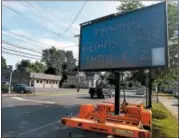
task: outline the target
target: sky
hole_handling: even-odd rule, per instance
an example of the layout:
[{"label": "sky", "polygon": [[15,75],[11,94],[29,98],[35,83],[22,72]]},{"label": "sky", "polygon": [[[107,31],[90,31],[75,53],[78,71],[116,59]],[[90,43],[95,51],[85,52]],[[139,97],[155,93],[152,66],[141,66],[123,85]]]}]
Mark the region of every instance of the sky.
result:
[{"label": "sky", "polygon": [[[117,12],[116,7],[120,5],[120,1],[93,1],[87,2],[78,17],[69,29],[69,27],[72,22],[79,12],[83,5],[85,1],[23,1],[2,1],[2,39],[4,43],[2,45],[2,56],[5,58],[8,65],[12,65],[15,69],[15,65],[23,59],[31,60],[33,62],[40,59],[42,50],[54,46],[58,49],[61,49],[66,51],[69,50],[73,51],[74,57],[78,59],[78,38],[74,35],[80,34],[79,30],[80,28],[79,24],[88,21]],[[147,6],[153,4],[160,2],[158,1],[143,1],[142,3]],[[34,59],[25,57],[17,56],[5,53],[6,52],[13,53],[27,56],[35,58]],[[18,48],[6,43],[8,43],[19,46],[23,47],[25,48]],[[21,53],[14,52],[9,50],[21,52]],[[23,54],[27,52],[29,54]]]}]

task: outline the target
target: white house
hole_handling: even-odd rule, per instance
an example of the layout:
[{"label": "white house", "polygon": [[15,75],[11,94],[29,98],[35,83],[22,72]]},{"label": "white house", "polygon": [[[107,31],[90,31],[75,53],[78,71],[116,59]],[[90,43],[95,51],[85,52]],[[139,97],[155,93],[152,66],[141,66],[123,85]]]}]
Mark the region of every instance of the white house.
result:
[{"label": "white house", "polygon": [[61,79],[61,76],[52,75],[40,73],[30,73],[30,78],[29,85],[36,88],[59,88],[59,83]]}]

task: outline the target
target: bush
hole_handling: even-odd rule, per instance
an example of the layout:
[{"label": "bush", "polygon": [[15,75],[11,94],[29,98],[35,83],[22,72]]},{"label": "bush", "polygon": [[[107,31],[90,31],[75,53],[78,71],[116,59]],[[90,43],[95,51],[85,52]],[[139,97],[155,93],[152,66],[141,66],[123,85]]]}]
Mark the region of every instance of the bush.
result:
[{"label": "bush", "polygon": [[8,85],[1,85],[1,89],[2,93],[8,93]]}]

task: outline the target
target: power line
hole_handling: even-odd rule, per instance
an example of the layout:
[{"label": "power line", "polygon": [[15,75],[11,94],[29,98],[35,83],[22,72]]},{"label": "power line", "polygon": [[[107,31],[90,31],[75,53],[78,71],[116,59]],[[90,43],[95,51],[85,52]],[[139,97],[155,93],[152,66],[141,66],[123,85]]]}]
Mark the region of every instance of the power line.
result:
[{"label": "power line", "polygon": [[[20,3],[27,8],[32,10],[33,9],[33,11],[34,11],[39,14],[42,18],[44,18],[46,21],[50,22],[50,23],[53,22],[47,18],[46,16],[43,16],[43,12],[40,11],[36,6],[34,6],[31,2],[30,5],[26,4],[20,1],[19,3]],[[61,26],[63,28],[65,27],[66,28],[66,26],[64,26],[58,23],[58,26]],[[73,36],[74,34],[72,34]],[[53,15],[52,15],[53,18]],[[40,13],[40,14],[39,13]]]},{"label": "power line", "polygon": [[41,56],[28,53],[19,51],[6,48],[2,47],[2,49],[8,50],[14,52],[25,54],[27,54],[31,56],[35,56],[33,57],[37,56],[35,57],[41,57]]},{"label": "power line", "polygon": [[[2,41],[3,44],[11,45],[11,46],[23,49],[27,50],[38,53],[42,54],[44,52],[40,52],[33,49],[29,49],[22,46],[16,45],[18,44],[13,44],[7,41],[3,40]],[[63,49],[73,47],[77,47],[79,45],[72,45],[74,46],[62,47],[60,48]]]},{"label": "power line", "polygon": [[88,1],[85,1],[80,10],[74,19],[71,23],[63,33],[67,32],[71,27],[78,17],[82,11],[87,2]]},{"label": "power line", "polygon": [[[42,8],[44,8],[42,9],[52,15],[52,17],[56,17],[56,19],[60,18],[54,14],[50,11],[49,11],[43,6],[39,3],[34,1],[34,3],[41,7]],[[70,28],[74,28],[72,29],[77,30],[79,33],[79,30],[73,27]],[[60,25],[66,28],[67,27],[61,24]],[[66,22],[65,21],[61,19],[65,24]]]},{"label": "power line", "polygon": [[[13,35],[27,39],[29,42],[29,40],[39,44],[41,45],[39,45],[35,44],[39,47],[44,48],[46,48],[41,46],[42,45],[44,45],[49,47],[51,45],[47,45],[43,43],[36,41],[28,37],[27,37],[20,35],[17,34],[10,31],[6,31],[9,33],[13,34]],[[7,30],[7,28],[6,27],[2,27],[5,28]],[[9,30],[9,29],[8,28],[8,30]]]},{"label": "power line", "polygon": [[[42,45],[48,46],[48,47],[52,47],[52,45],[47,45],[34,40],[28,37],[27,37],[13,33],[14,32],[8,31],[7,32],[16,36],[24,38],[28,40],[28,41],[32,41],[36,43],[38,43]],[[45,47],[43,47],[39,45],[35,44],[33,45],[35,45],[42,48],[47,48]],[[7,30],[8,29],[9,30],[9,28],[5,27],[1,27],[4,28]],[[67,46],[64,48],[72,47],[74,46]],[[76,46],[78,45],[73,45]],[[23,41],[25,41],[24,39]],[[31,44],[33,44],[32,42]]]},{"label": "power line", "polygon": [[1,52],[4,53],[17,56],[21,57],[25,57],[31,59],[40,60],[42,59],[38,59],[36,58],[23,55],[15,54],[16,53],[11,53],[4,51]]},{"label": "power line", "polygon": [[2,5],[11,11],[26,19],[28,19],[43,27],[45,29],[53,33],[58,36],[59,34],[53,31],[48,28],[47,28],[43,25],[34,20],[32,20],[32,19],[25,16],[13,9],[3,4]]},{"label": "power line", "polygon": [[[27,40],[17,38],[13,37],[14,39],[18,40],[22,41],[21,40],[25,42],[27,42],[33,45],[35,45],[39,47],[39,45],[32,43]],[[10,35],[4,34],[2,34],[8,37]],[[10,32],[9,31],[9,33],[10,33]],[[12,33],[11,32],[11,34],[12,34]],[[12,36],[11,35],[11,37],[12,37]]]},{"label": "power line", "polygon": [[27,50],[38,53],[42,54],[43,53],[32,49],[24,48],[26,47],[19,46],[15,44],[13,44],[7,41],[3,40],[2,41],[3,44],[11,45],[11,46],[23,49]]}]

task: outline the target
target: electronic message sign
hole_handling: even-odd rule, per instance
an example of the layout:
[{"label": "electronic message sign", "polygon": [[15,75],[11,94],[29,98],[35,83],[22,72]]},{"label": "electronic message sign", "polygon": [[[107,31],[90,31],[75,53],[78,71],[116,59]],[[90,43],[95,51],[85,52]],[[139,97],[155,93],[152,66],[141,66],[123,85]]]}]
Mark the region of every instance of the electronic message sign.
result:
[{"label": "electronic message sign", "polygon": [[168,59],[167,28],[167,6],[165,1],[161,3],[157,4],[147,7],[130,12],[119,15],[114,14],[101,18],[94,20],[81,24],[80,43],[79,54],[79,58],[80,70],[86,71],[97,70],[110,70],[135,69],[142,68],[167,67],[168,65]]}]

